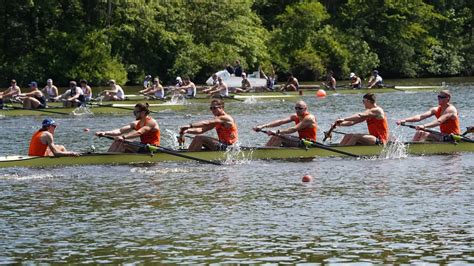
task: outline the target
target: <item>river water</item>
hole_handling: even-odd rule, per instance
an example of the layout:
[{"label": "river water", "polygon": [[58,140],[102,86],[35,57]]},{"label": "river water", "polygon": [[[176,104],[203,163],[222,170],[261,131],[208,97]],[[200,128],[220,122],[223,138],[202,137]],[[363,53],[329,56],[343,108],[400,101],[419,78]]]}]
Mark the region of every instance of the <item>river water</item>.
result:
[{"label": "river water", "polygon": [[[408,263],[463,264],[474,263],[474,196],[474,153],[438,156],[411,156],[392,154],[380,159],[360,160],[348,158],[325,158],[309,161],[241,161],[218,166],[190,162],[170,163],[142,166],[89,166],[43,169],[0,169],[0,264],[21,263],[175,263],[200,264],[221,263],[225,264],[284,263]],[[130,116],[91,116],[57,117],[56,142],[76,151],[86,151],[91,144],[103,152],[111,141],[96,139],[81,130],[88,127],[93,131],[115,128],[130,122],[134,117]],[[252,125],[291,115],[294,103],[290,101],[264,101],[260,102],[226,102],[226,109],[238,121],[241,144],[247,146],[263,145],[267,138],[265,134],[251,132]],[[392,135],[402,140],[410,140],[414,130],[394,125],[397,119],[425,111],[437,103],[436,92],[395,93],[377,94],[379,103],[387,112]],[[334,120],[362,110],[362,95],[336,95],[323,98],[305,97],[311,111],[318,116],[320,138]],[[0,118],[0,154],[26,154],[29,137],[45,117]],[[175,146],[172,136],[181,125],[210,117],[208,105],[191,105],[185,113],[166,111],[155,115],[163,132],[163,146]],[[474,125],[474,85],[451,85],[453,102],[460,112],[462,127]],[[366,126],[362,124],[349,128],[343,128],[344,132],[366,132]],[[308,173],[315,178],[309,183],[302,183],[301,178]]]}]

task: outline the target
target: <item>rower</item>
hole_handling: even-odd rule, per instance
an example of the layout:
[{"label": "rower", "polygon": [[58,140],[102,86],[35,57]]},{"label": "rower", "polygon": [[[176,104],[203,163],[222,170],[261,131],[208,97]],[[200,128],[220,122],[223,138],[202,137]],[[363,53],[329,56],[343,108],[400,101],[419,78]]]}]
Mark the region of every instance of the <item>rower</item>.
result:
[{"label": "rower", "polygon": [[183,84],[180,88],[180,93],[185,95],[184,96],[184,97],[189,99],[191,98],[195,98],[196,96],[197,91],[196,86],[190,79],[190,78],[186,76],[186,77],[183,78]]},{"label": "rower", "polygon": [[[160,129],[157,122],[153,118],[149,116],[150,112],[148,103],[139,103],[135,105],[133,113],[136,120],[121,128],[108,131],[104,131],[96,132],[96,135],[100,137],[105,136],[114,136],[115,140],[108,149],[108,152],[119,152],[140,153],[144,153],[148,152],[145,145],[151,145],[160,146]],[[143,147],[138,147],[123,141],[125,140],[132,139],[140,137],[140,141],[143,145]]]},{"label": "rower", "polygon": [[[430,108],[427,112],[407,118],[396,121],[398,126],[407,122],[418,122],[433,116],[437,118],[436,120],[422,125],[417,126],[417,130],[413,138],[413,141],[452,141],[451,134],[457,135],[461,134],[458,111],[450,102],[451,94],[449,90],[443,90],[438,93],[438,106]],[[436,127],[439,126],[440,128],[441,135],[423,131],[423,129]]]},{"label": "rower", "polygon": [[368,93],[363,96],[363,103],[366,110],[363,112],[341,119],[336,120],[334,126],[353,126],[366,120],[369,134],[346,134],[339,145],[373,145],[386,144],[389,137],[389,131],[386,114],[382,108],[376,104],[376,96],[372,93]]},{"label": "rower", "polygon": [[51,79],[47,79],[47,84],[42,90],[44,96],[45,94],[46,99],[51,102],[54,102],[56,97],[59,95],[58,88],[53,84],[53,80]]},{"label": "rower", "polygon": [[26,109],[41,109],[46,108],[46,99],[42,92],[38,89],[38,87],[37,82],[33,81],[29,84],[31,91],[28,93],[24,93],[19,95],[19,98],[23,100],[23,107]]},{"label": "rower", "polygon": [[362,87],[362,85],[361,78],[356,75],[355,73],[350,73],[350,77],[349,75],[350,81],[350,85],[351,89],[361,89]]},{"label": "rower", "polygon": [[[238,130],[234,119],[224,111],[224,102],[220,99],[213,99],[210,105],[210,109],[215,118],[212,119],[191,123],[180,128],[180,134],[181,136],[187,133],[196,135],[188,148],[189,151],[200,151],[203,147],[208,150],[225,150],[234,144],[238,141]],[[200,135],[211,130],[215,128],[218,136],[218,139],[207,136]]]},{"label": "rower", "polygon": [[85,102],[85,97],[83,91],[79,86],[78,88],[76,81],[73,80],[69,82],[69,88],[65,93],[54,98],[56,100],[62,100],[64,104],[65,107],[77,107],[82,106]]},{"label": "rower", "polygon": [[214,86],[212,87],[210,91],[206,92],[213,97],[229,97],[229,90],[226,83],[224,83],[222,77],[218,77],[218,83]]},{"label": "rower", "polygon": [[158,77],[153,78],[153,82],[152,86],[146,89],[139,91],[139,94],[142,94],[146,96],[151,96],[158,99],[165,99],[165,92],[163,87],[160,83],[160,81]]},{"label": "rower", "polygon": [[83,79],[81,80],[80,81],[80,86],[83,92],[84,96],[84,98],[85,102],[89,102],[91,101],[93,96],[92,89],[89,85],[87,80]]},{"label": "rower", "polygon": [[383,80],[381,76],[380,76],[378,71],[377,70],[373,70],[372,75],[369,80],[367,86],[369,89],[373,87],[379,88],[383,88],[384,86]]},{"label": "rower", "polygon": [[100,94],[104,96],[102,100],[105,101],[120,101],[125,100],[125,96],[124,91],[120,85],[116,84],[116,81],[112,79],[112,80],[109,81],[110,90],[105,90]]},{"label": "rower", "polygon": [[[307,104],[303,101],[297,101],[294,108],[296,113],[284,119],[272,121],[272,122],[254,127],[253,130],[258,132],[265,128],[270,128],[277,127],[284,124],[294,122],[295,126],[282,130],[278,130],[275,132],[271,131],[265,132],[271,137],[266,146],[304,147],[301,140],[306,139],[315,142],[317,135],[317,122],[316,117],[307,111]],[[289,135],[298,131],[298,137]]]},{"label": "rower", "polygon": [[15,79],[11,80],[11,85],[8,89],[3,92],[0,92],[0,109],[3,108],[4,102],[6,102],[13,99],[19,95],[20,93],[21,95],[21,91],[19,85],[18,87]]},{"label": "rower", "polygon": [[54,141],[54,133],[57,125],[53,119],[49,118],[43,120],[41,129],[34,133],[31,139],[29,149],[28,156],[42,156],[40,157],[49,156],[57,156],[55,157],[64,156],[79,156],[80,154],[76,152],[67,151],[64,146],[55,144]]},{"label": "rower", "polygon": [[299,83],[296,77],[294,77],[292,73],[290,73],[286,84],[279,90],[282,92],[287,90],[290,91],[298,91],[299,89]]},{"label": "rower", "polygon": [[322,82],[321,84],[328,89],[336,91],[336,78],[335,80],[333,71],[329,71],[327,74],[326,82]]}]

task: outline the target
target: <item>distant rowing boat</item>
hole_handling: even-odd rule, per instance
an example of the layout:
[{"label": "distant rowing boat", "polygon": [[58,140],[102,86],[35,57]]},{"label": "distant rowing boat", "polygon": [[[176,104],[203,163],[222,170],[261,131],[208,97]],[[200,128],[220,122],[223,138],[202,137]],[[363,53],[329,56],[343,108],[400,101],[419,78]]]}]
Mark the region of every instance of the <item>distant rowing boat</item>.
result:
[{"label": "distant rowing boat", "polygon": [[[108,114],[131,113],[134,109],[135,104],[127,102],[127,103],[116,103],[94,104],[86,107],[74,108],[69,108],[61,107],[63,103],[56,103],[48,108],[31,110],[22,108],[20,104],[7,105],[4,109],[0,109],[0,116],[24,116],[47,115],[59,115],[82,114]],[[184,109],[184,105],[164,103],[150,104],[150,110],[156,112],[166,110],[177,110]]]},{"label": "distant rowing boat", "polygon": [[[104,165],[127,164],[135,164],[154,163],[168,161],[181,161],[190,159],[176,156],[168,153],[159,152],[152,155],[148,154],[101,153],[84,154],[78,157],[38,157],[11,155],[13,156],[0,156],[0,168],[11,167],[47,167],[60,166],[83,165]],[[181,154],[204,160],[217,161],[225,161],[228,159],[240,160],[295,159],[299,159],[334,156],[344,156],[343,154],[326,149],[316,147],[312,147],[307,149],[301,148],[242,148],[237,151],[231,151],[227,152],[219,151],[201,151],[197,152],[179,151],[175,151]],[[462,142],[457,144],[449,143],[430,143],[405,143],[406,152],[410,154],[420,155],[443,154],[447,154],[463,152],[474,152],[474,143]],[[382,154],[384,147],[378,145],[356,146],[331,146],[332,149],[361,156],[378,156]]]}]

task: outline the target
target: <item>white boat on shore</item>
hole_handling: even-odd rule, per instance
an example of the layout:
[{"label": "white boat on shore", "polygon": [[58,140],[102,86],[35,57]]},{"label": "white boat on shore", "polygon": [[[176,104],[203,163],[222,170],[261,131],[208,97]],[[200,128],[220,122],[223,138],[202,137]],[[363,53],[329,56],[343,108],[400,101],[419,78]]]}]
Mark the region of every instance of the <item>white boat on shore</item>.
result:
[{"label": "white boat on shore", "polygon": [[[230,74],[227,70],[222,70],[215,73],[218,77],[221,77],[228,87],[241,87],[242,77],[238,77]],[[251,74],[247,73],[247,77],[252,87],[265,87],[267,82],[266,79],[260,77],[260,71],[256,71]],[[213,81],[212,76],[207,79],[206,84],[208,85],[213,85]]]}]

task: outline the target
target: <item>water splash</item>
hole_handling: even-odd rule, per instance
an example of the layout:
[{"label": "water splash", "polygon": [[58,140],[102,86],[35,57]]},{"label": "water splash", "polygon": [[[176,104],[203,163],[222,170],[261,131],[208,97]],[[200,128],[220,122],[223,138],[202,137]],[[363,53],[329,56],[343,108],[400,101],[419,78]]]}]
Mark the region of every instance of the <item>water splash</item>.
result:
[{"label": "water splash", "polygon": [[408,146],[404,143],[398,140],[398,139],[394,139],[396,140],[390,142],[389,144],[385,145],[380,154],[378,158],[381,159],[394,159],[407,158],[408,156],[408,151],[407,153]]},{"label": "water splash", "polygon": [[186,97],[185,99],[184,95],[178,93],[174,93],[171,97],[171,98],[167,103],[167,104],[176,105],[185,105],[187,102]]},{"label": "water splash", "polygon": [[255,98],[253,95],[249,97],[244,100],[244,103],[247,104],[256,104],[257,102],[256,96]]},{"label": "water splash", "polygon": [[225,158],[224,164],[248,164],[252,159],[253,151],[248,152],[247,154],[242,151],[242,148],[240,142],[238,142],[228,147],[227,148],[225,152]]},{"label": "water splash", "polygon": [[93,113],[89,107],[85,106],[79,106],[72,111],[72,115],[76,116],[93,115]]}]

